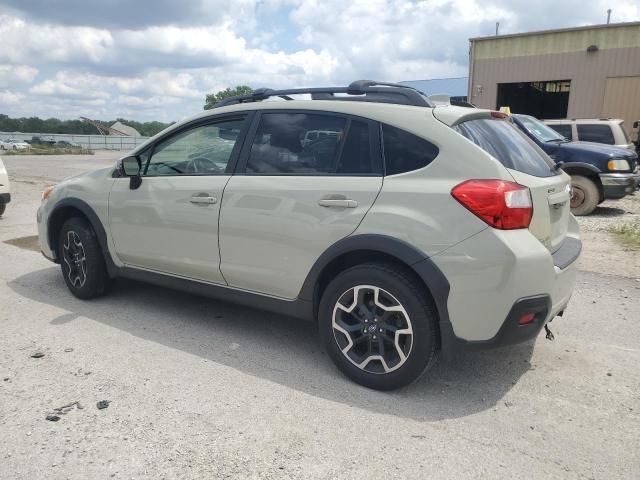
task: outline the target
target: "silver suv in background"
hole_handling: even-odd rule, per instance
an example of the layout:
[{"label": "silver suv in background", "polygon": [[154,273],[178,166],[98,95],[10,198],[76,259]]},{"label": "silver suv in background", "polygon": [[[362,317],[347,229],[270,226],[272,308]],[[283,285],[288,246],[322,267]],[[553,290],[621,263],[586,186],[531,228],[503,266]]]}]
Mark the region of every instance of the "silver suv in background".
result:
[{"label": "silver suv in background", "polygon": [[[414,381],[433,364],[439,350],[448,356],[459,348],[487,348],[533,339],[548,322],[565,310],[573,291],[581,245],[578,226],[570,211],[570,177],[499,112],[450,106],[434,107],[422,93],[402,85],[357,81],[346,87],[275,91],[262,89],[245,96],[231,98],[156,135],[112,167],[73,177],[45,191],[37,215],[41,250],[46,257],[60,264],[64,280],[73,295],[86,300],[104,294],[115,277],[129,277],[317,322],[325,348],[340,370],[354,381],[375,389],[394,389]],[[301,93],[311,94],[311,100],[294,99]],[[262,101],[276,96],[287,101]]]},{"label": "silver suv in background", "polygon": [[619,119],[564,119],[560,120],[543,120],[543,122],[566,138],[571,141],[578,141],[600,143],[628,149],[635,150],[636,146],[631,140],[625,129],[623,120]]}]

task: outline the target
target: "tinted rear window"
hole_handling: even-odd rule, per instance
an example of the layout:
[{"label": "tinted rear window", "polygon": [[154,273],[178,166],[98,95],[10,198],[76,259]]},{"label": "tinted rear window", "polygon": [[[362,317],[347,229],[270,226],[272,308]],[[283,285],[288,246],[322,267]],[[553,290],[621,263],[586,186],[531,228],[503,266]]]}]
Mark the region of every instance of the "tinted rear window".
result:
[{"label": "tinted rear window", "polygon": [[615,143],[612,131],[609,125],[604,124],[600,125],[578,124],[577,129],[579,140],[582,141],[600,143],[612,145]]},{"label": "tinted rear window", "polygon": [[425,167],[435,159],[439,152],[438,148],[430,142],[398,128],[383,124],[382,129],[385,164],[386,175],[392,175],[412,171]]},{"label": "tinted rear window", "polygon": [[467,121],[453,127],[457,131],[501,162],[505,167],[538,177],[548,177],[557,174],[552,168],[554,165],[551,161],[537,146],[515,127],[506,121],[493,119],[479,119]]}]

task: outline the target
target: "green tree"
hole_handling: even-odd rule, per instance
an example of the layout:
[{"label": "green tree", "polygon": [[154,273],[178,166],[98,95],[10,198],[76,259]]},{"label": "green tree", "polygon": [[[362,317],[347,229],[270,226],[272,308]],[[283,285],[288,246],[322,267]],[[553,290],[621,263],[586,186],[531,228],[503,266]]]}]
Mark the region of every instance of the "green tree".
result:
[{"label": "green tree", "polygon": [[205,102],[204,109],[207,110],[212,108],[217,103],[227,98],[239,95],[244,95],[252,93],[253,89],[251,87],[244,85],[240,85],[233,88],[227,88],[212,94],[207,94],[205,98]]}]

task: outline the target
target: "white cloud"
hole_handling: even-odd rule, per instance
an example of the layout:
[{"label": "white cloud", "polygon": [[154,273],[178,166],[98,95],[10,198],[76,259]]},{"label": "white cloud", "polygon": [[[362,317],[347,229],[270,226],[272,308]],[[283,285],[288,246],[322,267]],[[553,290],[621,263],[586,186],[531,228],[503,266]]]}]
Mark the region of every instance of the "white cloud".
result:
[{"label": "white cloud", "polygon": [[3,91],[0,91],[0,104],[10,106],[19,104],[24,98],[24,95],[20,93],[14,92],[7,90]]},{"label": "white cloud", "polygon": [[[498,20],[504,33],[604,22],[608,0],[572,1],[538,0],[533,7],[530,0],[306,0],[239,0],[235,2],[204,0],[177,8],[174,2],[158,0],[148,15],[122,19],[123,12],[107,7],[126,0],[103,0],[100,6],[87,7],[92,12],[58,14],[35,11],[31,0],[12,0],[13,11],[0,6],[0,90],[0,113],[23,112],[27,115],[130,117],[142,119],[176,119],[201,109],[205,94],[238,84],[275,87],[344,84],[361,77],[392,81],[467,75],[468,37],[492,34]],[[616,22],[640,19],[638,0],[617,0],[611,19]],[[94,19],[98,9],[105,18]]]},{"label": "white cloud", "polygon": [[23,85],[30,84],[38,73],[38,69],[27,65],[0,65],[0,87],[7,87],[15,85]]}]

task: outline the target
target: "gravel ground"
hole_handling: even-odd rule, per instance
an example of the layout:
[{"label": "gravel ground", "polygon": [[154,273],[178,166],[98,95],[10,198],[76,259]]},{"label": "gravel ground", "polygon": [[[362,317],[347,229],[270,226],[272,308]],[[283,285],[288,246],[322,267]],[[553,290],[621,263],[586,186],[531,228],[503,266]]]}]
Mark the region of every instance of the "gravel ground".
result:
[{"label": "gravel ground", "polygon": [[579,222],[583,231],[590,232],[606,232],[610,227],[618,225],[622,223],[629,223],[640,222],[640,192],[633,195],[617,200],[609,200],[604,202],[596,208],[592,215],[584,217],[579,217]]},{"label": "gravel ground", "polygon": [[640,191],[632,196],[628,196],[622,199],[606,201],[596,208],[592,215],[584,217],[577,217],[581,227],[583,243],[583,253],[580,261],[583,270],[612,275],[620,275],[630,277],[636,277],[640,275],[640,251],[620,244],[608,231],[612,227],[627,223],[640,223]]},{"label": "gravel ground", "polygon": [[[581,220],[585,235],[585,253],[574,296],[564,317],[551,323],[557,340],[544,340],[492,351],[468,353],[449,363],[441,361],[428,375],[410,387],[389,394],[367,390],[343,379],[323,352],[313,325],[131,281],[118,281],[109,296],[90,302],[79,301],[67,292],[58,268],[34,250],[34,216],[43,186],[62,177],[112,162],[114,153],[84,159],[10,158],[5,162],[13,179],[14,200],[0,224],[0,478],[254,478],[258,479],[303,478],[401,478],[406,479],[499,478],[640,479],[640,282],[636,271],[621,270],[618,264],[629,265],[638,254],[621,248],[596,224],[611,221],[608,214]],[[56,421],[44,419],[56,409],[77,401]],[[601,209],[632,208],[608,201]],[[109,408],[97,409],[96,402],[110,399]],[[597,249],[608,249],[612,256],[608,262]]]}]

